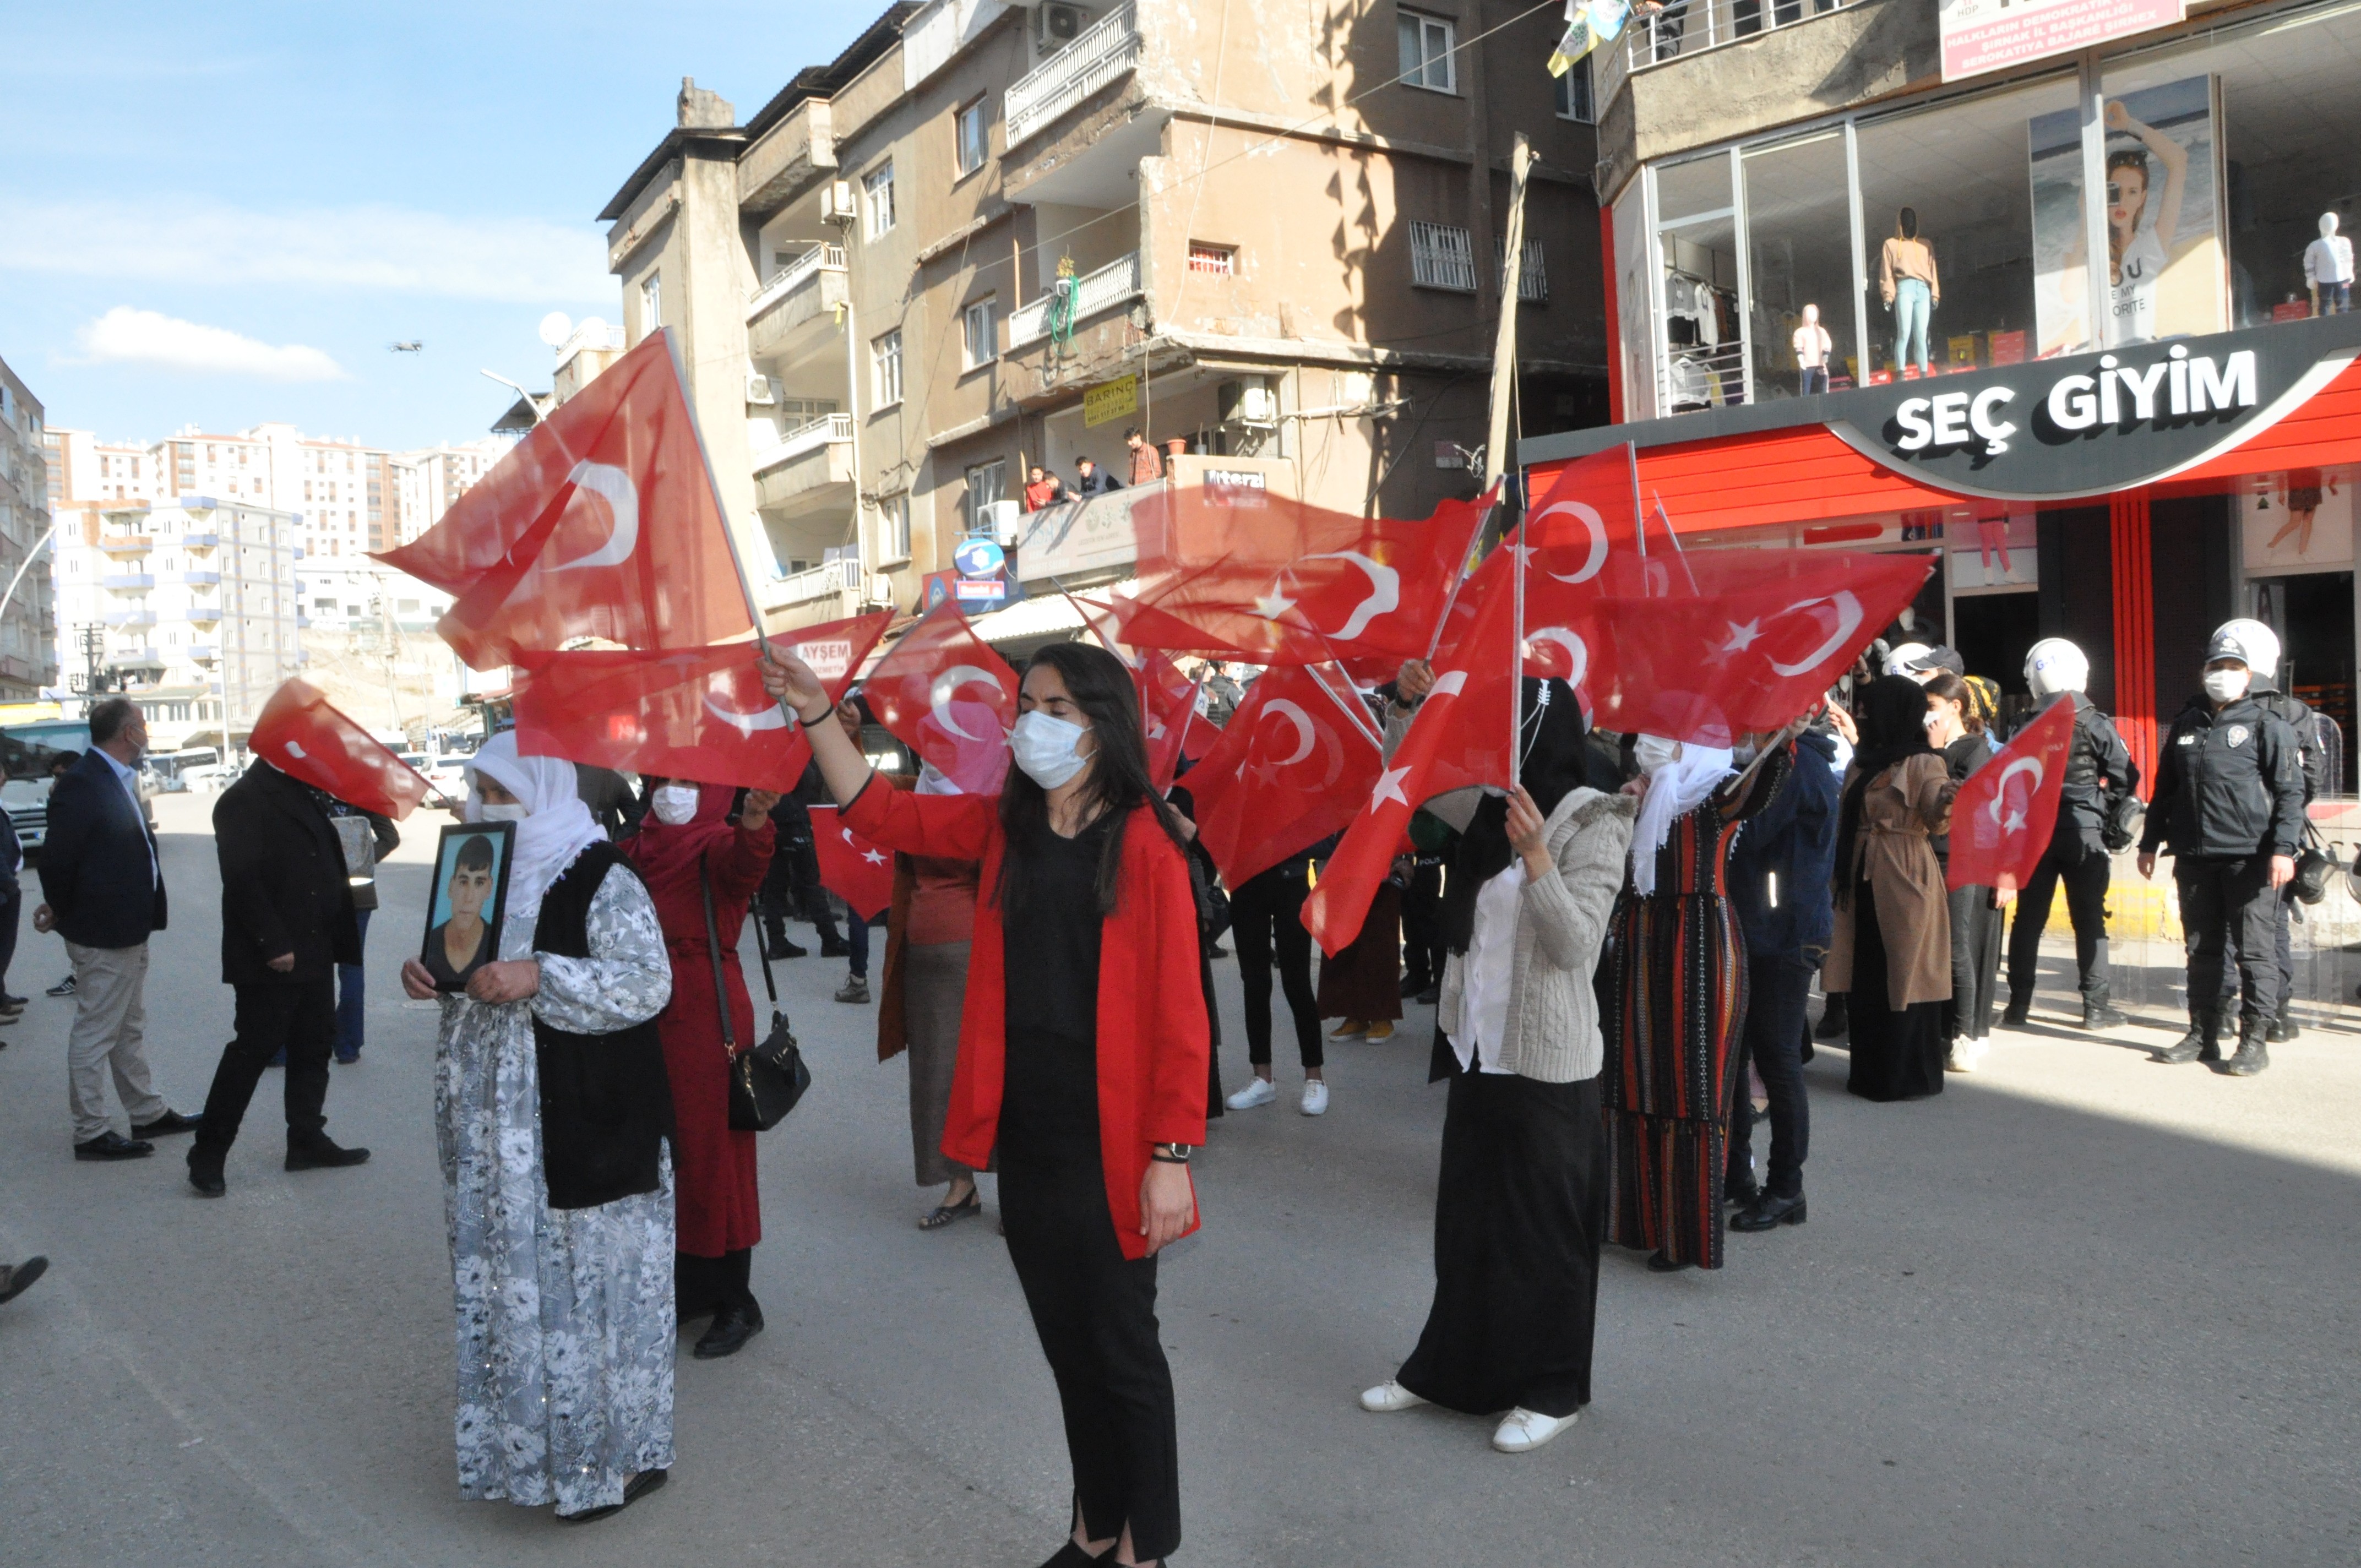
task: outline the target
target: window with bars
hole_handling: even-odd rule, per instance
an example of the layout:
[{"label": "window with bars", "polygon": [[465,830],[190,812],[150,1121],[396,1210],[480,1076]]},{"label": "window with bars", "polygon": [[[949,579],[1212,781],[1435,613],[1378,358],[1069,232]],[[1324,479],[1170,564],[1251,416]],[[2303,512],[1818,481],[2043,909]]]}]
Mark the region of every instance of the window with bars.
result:
[{"label": "window with bars", "polygon": [[899,402],[903,397],[902,334],[897,328],[873,340],[873,408],[881,409]]},{"label": "window with bars", "polygon": [[[1537,238],[1527,238],[1522,242],[1518,296],[1520,302],[1525,303],[1544,303],[1548,297],[1543,246]],[[1495,293],[1505,285],[1505,242],[1497,235],[1494,239],[1495,270]]]},{"label": "window with bars", "polygon": [[1224,276],[1235,276],[1237,249],[1234,247],[1191,241],[1188,249],[1187,268],[1189,271]]},{"label": "window with bars", "polygon": [[1555,109],[1558,117],[1587,124],[1595,123],[1589,57],[1586,56],[1554,82]]},{"label": "window with bars", "polygon": [[1477,292],[1470,235],[1467,228],[1413,221],[1410,225],[1411,249],[1413,286],[1470,293]]},{"label": "window with bars", "polygon": [[990,363],[996,357],[996,296],[989,296],[967,304],[962,313],[963,346],[966,367],[972,368]]},{"label": "window with bars", "polygon": [[1398,9],[1400,79],[1403,84],[1448,93],[1455,92],[1455,24],[1452,19],[1405,9]]}]

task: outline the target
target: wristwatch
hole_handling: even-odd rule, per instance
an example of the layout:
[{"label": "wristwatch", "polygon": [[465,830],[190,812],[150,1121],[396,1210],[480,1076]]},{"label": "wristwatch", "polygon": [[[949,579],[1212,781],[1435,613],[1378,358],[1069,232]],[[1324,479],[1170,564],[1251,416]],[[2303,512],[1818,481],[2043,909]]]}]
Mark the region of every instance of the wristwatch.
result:
[{"label": "wristwatch", "polygon": [[1157,1162],[1184,1165],[1189,1164],[1193,1146],[1174,1143],[1151,1144],[1151,1159]]}]

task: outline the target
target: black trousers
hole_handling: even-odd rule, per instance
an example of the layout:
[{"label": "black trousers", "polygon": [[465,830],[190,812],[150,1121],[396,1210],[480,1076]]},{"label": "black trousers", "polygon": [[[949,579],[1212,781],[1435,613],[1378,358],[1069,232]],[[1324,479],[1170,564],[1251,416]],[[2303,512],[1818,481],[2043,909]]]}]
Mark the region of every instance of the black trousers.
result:
[{"label": "black trousers", "polygon": [[2079,989],[2086,995],[2107,980],[2106,896],[2111,882],[2111,860],[2102,851],[2081,855],[2079,843],[2061,851],[2054,842],[2016,899],[2008,941],[2008,980],[2012,1001],[2030,1002],[2037,981],[2039,944],[2057,889],[2062,882],[2075,938]]},{"label": "black trousers", "polygon": [[12,962],[17,942],[23,897],[21,883],[11,882],[4,897],[0,895],[0,994],[5,994],[5,975]]},{"label": "black trousers", "polygon": [[[2295,894],[2292,882],[2277,891],[2276,935],[2273,954],[2280,981],[2277,1015],[2284,1015],[2292,998],[2293,974],[2290,918]],[[2229,931],[2223,972],[2223,990],[2219,1007],[2224,1016],[2229,1016],[2238,991],[2238,961],[2241,952],[2238,929],[2234,926]],[[5,912],[0,910],[0,922],[7,918]],[[0,966],[0,976],[5,976],[5,968]]]},{"label": "black trousers", "polygon": [[1115,1237],[1094,1139],[1088,1147],[1051,1152],[1001,1147],[998,1190],[1009,1253],[1058,1387],[1072,1468],[1075,1499],[1087,1536],[1093,1541],[1117,1537],[1128,1524],[1138,1560],[1162,1560],[1180,1541],[1177,1424],[1172,1383],[1156,1318],[1157,1259],[1126,1260]]},{"label": "black trousers", "polygon": [[335,1028],[335,981],[333,970],[315,978],[280,983],[236,985],[236,1036],[225,1047],[210,1088],[194,1148],[217,1157],[231,1147],[258,1084],[272,1058],[284,1050],[284,1107],[289,1147],[300,1148],[322,1140]]},{"label": "black trousers", "polygon": [[1770,1150],[1765,1187],[1774,1197],[1794,1197],[1801,1192],[1801,1170],[1808,1153],[1809,1110],[1802,1070],[1802,1050],[1808,1030],[1806,1009],[1814,970],[1799,959],[1752,957],[1749,960],[1749,988],[1729,1141],[1728,1173],[1732,1176],[1751,1168],[1751,1136],[1755,1114],[1743,1072],[1749,1059],[1761,1075],[1769,1099]]},{"label": "black trousers", "polygon": [[2233,960],[2244,998],[2241,1019],[2247,1025],[2262,1025],[2276,1017],[2282,992],[2273,928],[2285,918],[2278,892],[2268,885],[2268,854],[2235,859],[2176,858],[2174,872],[2187,952],[2187,993],[2192,1006],[2224,996],[2226,970]]},{"label": "black trousers", "polygon": [[1232,896],[1231,919],[1243,992],[1243,1005],[1250,1065],[1265,1068],[1272,1062],[1271,978],[1274,943],[1280,987],[1292,1016],[1301,1066],[1308,1069],[1324,1065],[1320,1016],[1311,973],[1311,938],[1299,917],[1309,890],[1301,876],[1273,877],[1259,874],[1247,880]]},{"label": "black trousers", "polygon": [[1441,897],[1443,869],[1439,861],[1430,865],[1422,855],[1417,861],[1401,898],[1401,921],[1408,973],[1403,982],[1406,994],[1440,984],[1445,963],[1445,947],[1442,922]]},{"label": "black trousers", "polygon": [[755,1304],[750,1288],[752,1247],[725,1253],[719,1259],[675,1252],[675,1290],[676,1318],[682,1321],[709,1315],[730,1306],[744,1307]]},{"label": "black trousers", "polygon": [[1952,998],[1944,1007],[1945,1039],[1984,1040],[1990,1034],[2001,948],[2003,914],[1992,906],[1990,888],[1968,887],[1949,890],[1948,898],[1951,942]]}]

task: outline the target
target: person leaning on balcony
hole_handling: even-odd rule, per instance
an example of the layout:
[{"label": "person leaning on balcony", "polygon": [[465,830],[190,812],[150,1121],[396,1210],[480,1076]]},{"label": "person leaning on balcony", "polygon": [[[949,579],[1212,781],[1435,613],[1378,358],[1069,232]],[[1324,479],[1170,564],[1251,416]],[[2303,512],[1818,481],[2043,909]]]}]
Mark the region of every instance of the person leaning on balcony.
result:
[{"label": "person leaning on balcony", "polygon": [[1126,442],[1131,455],[1130,484],[1134,487],[1159,482],[1165,477],[1162,457],[1155,446],[1145,439],[1140,429],[1135,426],[1126,430]]},{"label": "person leaning on balcony", "polygon": [[1092,457],[1083,456],[1077,459],[1077,480],[1071,491],[1073,496],[1084,499],[1119,490],[1123,486],[1110,474],[1099,469]]},{"label": "person leaning on balcony", "polygon": [[1028,480],[1023,491],[1023,504],[1027,512],[1038,511],[1064,499],[1064,488],[1061,481],[1039,465],[1033,465],[1028,471]]}]

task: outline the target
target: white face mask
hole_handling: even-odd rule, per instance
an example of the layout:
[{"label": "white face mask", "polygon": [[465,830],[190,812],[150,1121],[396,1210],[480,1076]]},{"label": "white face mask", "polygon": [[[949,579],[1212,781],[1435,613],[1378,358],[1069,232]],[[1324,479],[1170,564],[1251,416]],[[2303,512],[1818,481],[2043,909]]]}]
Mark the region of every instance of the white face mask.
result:
[{"label": "white face mask", "polygon": [[1037,709],[1021,716],[1010,734],[1010,743],[1016,765],[1044,790],[1055,789],[1071,780],[1085,766],[1087,759],[1079,754],[1079,741],[1087,732],[1085,728]]},{"label": "white face mask", "polygon": [[2203,689],[2210,699],[2216,702],[2230,702],[2245,696],[2250,685],[2250,672],[2245,669],[2207,671],[2202,677]]},{"label": "white face mask", "polygon": [[696,817],[701,792],[693,784],[666,784],[658,787],[653,793],[651,808],[658,822],[671,826],[686,825]]},{"label": "white face mask", "polygon": [[486,804],[478,806],[478,820],[496,822],[522,822],[529,815],[528,807],[521,804]]},{"label": "white face mask", "polygon": [[1680,743],[1652,735],[1642,734],[1634,743],[1634,759],[1642,773],[1652,776],[1677,760]]}]

